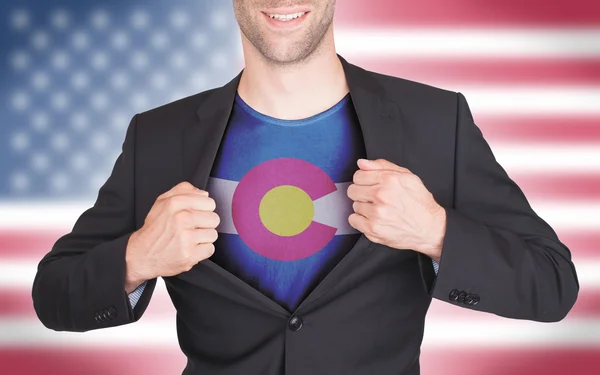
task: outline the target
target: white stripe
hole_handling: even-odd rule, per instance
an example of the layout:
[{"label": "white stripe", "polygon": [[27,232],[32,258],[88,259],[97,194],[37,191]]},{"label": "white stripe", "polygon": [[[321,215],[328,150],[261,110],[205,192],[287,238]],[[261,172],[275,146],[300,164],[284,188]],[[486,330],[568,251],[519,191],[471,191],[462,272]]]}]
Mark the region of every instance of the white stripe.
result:
[{"label": "white stripe", "polygon": [[[547,116],[551,115],[572,116],[600,116],[600,86],[546,86],[492,85],[482,86],[466,84],[445,85],[444,89],[455,91],[459,91],[465,95],[472,113],[475,119],[480,115],[490,116],[494,115],[529,116]],[[570,124],[565,123],[565,129]]]},{"label": "white stripe", "polygon": [[511,145],[504,143],[488,141],[488,143],[499,164],[510,174],[515,173],[532,173],[536,174],[547,173],[552,173],[559,174],[565,172],[600,172],[600,143],[596,144],[569,145],[554,143],[556,144],[546,143],[541,145],[537,144],[520,144],[516,143]]},{"label": "white stripe", "polygon": [[[558,323],[551,324],[507,319],[498,319],[491,324],[487,321],[469,321],[431,320],[426,320],[423,344],[425,348],[432,347],[451,348],[483,345],[487,347],[514,347],[545,346],[565,348],[572,347],[600,348],[600,322],[596,319],[567,319]],[[0,348],[24,347],[28,349],[35,348],[64,348],[97,347],[157,347],[172,348],[177,346],[175,319],[143,319],[137,322],[107,329],[92,330],[84,333],[60,332],[47,329],[38,321],[30,318],[12,318],[0,320]],[[282,324],[282,334],[286,325]]]},{"label": "white stripe", "polygon": [[[3,260],[0,264],[0,289],[30,289],[32,285],[37,269],[37,262],[30,260]],[[576,269],[580,284],[586,288],[596,288],[600,289],[600,260],[587,258],[582,258],[574,256],[573,260],[576,266]],[[164,284],[162,281],[157,284]]]},{"label": "white stripe", "polygon": [[347,189],[351,182],[345,183],[336,183],[337,190],[334,192],[314,201],[315,212],[314,217],[314,221],[333,227],[338,229],[335,234],[338,235],[358,233],[358,230],[349,225],[348,218],[354,211],[352,207],[350,198],[347,195]]},{"label": "white stripe", "polygon": [[368,56],[375,59],[410,56],[442,58],[550,58],[591,58],[600,56],[600,28],[556,29],[500,29],[432,28],[375,29],[371,28],[351,29],[338,28],[335,32],[336,50],[345,57],[352,58]]},{"label": "white stripe", "polygon": [[[337,228],[336,235],[359,233],[348,222],[347,217],[353,212],[352,207],[346,193],[348,187],[351,183],[336,183],[337,190],[332,193],[313,201],[314,209],[314,221]],[[217,204],[215,211],[219,216],[221,220],[217,229],[219,233],[237,234],[237,230],[234,225],[231,204],[238,182],[234,181],[211,177],[208,181],[207,185],[207,189]]]},{"label": "white stripe", "polygon": [[[8,231],[13,230],[29,230],[34,236],[36,231],[53,231],[57,233],[57,237],[70,231],[75,221],[81,213],[89,207],[85,205],[67,203],[38,205],[2,203],[0,207],[0,229]],[[558,231],[569,229],[595,229],[600,230],[600,201],[576,201],[558,200],[551,202],[545,200],[527,199],[537,214],[552,225]],[[510,176],[517,169],[515,163],[514,168],[507,168]],[[511,158],[516,163],[517,159]]]},{"label": "white stripe", "polygon": [[220,221],[217,231],[223,233],[238,234],[233,221],[232,208],[232,201],[235,190],[239,182],[223,179],[210,177],[207,183],[206,190],[209,191],[209,195],[215,200],[216,204],[215,212],[219,215]]}]

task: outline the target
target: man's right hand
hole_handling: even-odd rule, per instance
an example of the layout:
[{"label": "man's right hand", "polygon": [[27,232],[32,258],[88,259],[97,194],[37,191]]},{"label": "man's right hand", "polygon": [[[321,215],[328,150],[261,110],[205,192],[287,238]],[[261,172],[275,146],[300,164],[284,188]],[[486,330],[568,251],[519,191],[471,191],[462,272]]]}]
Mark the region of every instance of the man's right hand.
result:
[{"label": "man's right hand", "polygon": [[214,212],[216,205],[215,201],[208,196],[208,192],[198,189],[188,182],[181,182],[170,190],[159,196],[150,210],[142,227],[131,235],[126,250],[126,277],[125,290],[129,294],[145,281],[161,276],[172,276],[189,270],[199,262],[211,256],[214,252],[214,243],[218,236],[216,229],[220,222],[218,214]]}]

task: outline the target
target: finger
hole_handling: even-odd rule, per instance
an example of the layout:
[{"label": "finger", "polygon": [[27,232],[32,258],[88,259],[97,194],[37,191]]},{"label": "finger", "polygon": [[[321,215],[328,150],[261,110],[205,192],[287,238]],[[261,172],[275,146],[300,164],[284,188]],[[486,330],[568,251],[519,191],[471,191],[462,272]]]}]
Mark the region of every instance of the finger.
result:
[{"label": "finger", "polygon": [[367,186],[374,185],[378,184],[381,180],[381,170],[363,170],[359,169],[354,173],[353,178],[353,182],[358,185],[363,185]]},{"label": "finger", "polygon": [[373,202],[373,186],[368,186],[353,184],[349,184],[347,191],[347,196],[354,201],[365,202]]},{"label": "finger", "polygon": [[412,173],[407,168],[397,165],[391,162],[384,159],[369,160],[365,159],[358,159],[357,163],[360,168],[366,170],[375,170],[380,169],[389,170],[406,173]]},{"label": "finger", "polygon": [[354,228],[359,231],[366,234],[365,231],[366,231],[368,219],[360,214],[354,213],[350,215],[349,214],[348,220],[349,224]]},{"label": "finger", "polygon": [[213,255],[215,251],[215,247],[213,243],[198,243],[195,247],[194,255],[192,260],[195,264],[203,260],[208,258]]},{"label": "finger", "polygon": [[207,211],[182,210],[176,213],[173,217],[177,224],[183,228],[190,229],[194,229],[198,228],[205,229],[215,229],[219,225],[220,221],[220,217],[215,212]]},{"label": "finger", "polygon": [[157,199],[164,199],[169,198],[176,195],[188,194],[193,193],[208,196],[208,192],[197,188],[193,185],[187,181],[183,181],[178,184],[172,188],[168,191],[160,195]]},{"label": "finger", "polygon": [[193,236],[194,244],[213,243],[217,240],[218,236],[218,232],[214,229],[210,229],[202,228],[200,229],[194,229],[193,232]]},{"label": "finger", "polygon": [[356,202],[354,202],[352,207],[353,207],[354,212],[363,216],[367,218],[373,218],[374,216],[374,203]]},{"label": "finger", "polygon": [[213,198],[192,193],[190,193],[183,195],[177,195],[167,199],[164,201],[163,206],[173,215],[181,211],[214,211],[216,208],[216,203]]}]

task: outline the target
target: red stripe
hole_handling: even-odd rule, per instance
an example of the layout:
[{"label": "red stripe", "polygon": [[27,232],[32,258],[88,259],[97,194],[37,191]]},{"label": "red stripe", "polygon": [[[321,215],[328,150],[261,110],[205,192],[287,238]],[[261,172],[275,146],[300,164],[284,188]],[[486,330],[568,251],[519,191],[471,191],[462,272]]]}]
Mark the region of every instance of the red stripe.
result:
[{"label": "red stripe", "polygon": [[[36,318],[29,290],[4,290],[0,289],[0,317],[4,318],[9,317],[20,318],[25,317]],[[448,319],[450,316],[453,319],[467,319],[471,320],[497,318],[496,316],[459,307],[442,301],[434,300],[431,306],[428,314],[428,318],[440,319]],[[583,289],[580,293],[576,304],[570,313],[568,317],[595,317],[600,316],[600,290],[595,290]],[[176,312],[167,293],[159,290],[153,294],[150,304],[144,314],[145,318],[166,318],[174,316]]]},{"label": "red stripe", "polygon": [[571,202],[592,201],[600,202],[600,174],[578,174],[564,173],[553,175],[526,175],[509,172],[509,176],[516,182],[523,191],[529,201],[548,202],[555,200],[567,200]]},{"label": "red stripe", "polygon": [[[456,349],[429,348],[424,346],[420,357],[421,375],[531,375],[535,374],[554,375],[597,375],[600,368],[600,351],[596,349],[561,349],[535,348],[493,349],[484,347]],[[0,361],[3,373],[24,375],[45,374],[78,375],[82,374],[91,375],[171,374],[181,374],[186,362],[185,357],[178,348],[167,349],[147,348],[134,348],[130,349],[94,347],[88,348],[64,350],[60,348],[43,350],[39,349],[0,349]],[[110,347],[114,343],[107,342],[105,347]],[[461,334],[457,331],[457,342]]]},{"label": "red stripe", "polygon": [[[460,349],[438,349],[423,347],[421,357],[421,375],[535,375],[539,374],[548,375],[597,375],[600,371],[600,351],[596,349],[574,349],[526,348],[504,349],[492,349],[484,347]],[[460,335],[458,331],[455,339],[460,340]]]},{"label": "red stripe", "polygon": [[[54,232],[43,232],[37,231],[36,236],[31,236],[30,231],[0,230],[0,258],[36,263],[50,250],[54,243],[62,234]],[[511,176],[518,184],[523,186],[526,196],[539,194],[540,198],[561,195],[573,199],[574,194],[583,194],[591,198],[600,198],[597,193],[600,176],[582,176],[570,178],[566,181],[561,181],[559,177],[545,177]],[[600,232],[563,230],[555,228],[561,241],[565,242],[578,257],[592,257],[600,255],[597,248],[600,241]],[[577,186],[581,184],[588,186]],[[573,186],[569,185],[569,181]]]},{"label": "red stripe", "polygon": [[476,26],[487,27],[510,26],[581,26],[590,25],[597,26],[600,22],[600,3],[596,0],[508,0],[489,2],[477,0],[427,0],[413,1],[391,0],[346,0],[337,2],[336,17],[336,26],[367,27],[373,27],[437,26],[468,27]]},{"label": "red stripe", "polygon": [[525,118],[505,116],[478,116],[475,112],[473,115],[478,126],[482,131],[487,141],[494,144],[511,143],[522,143],[529,142],[534,144],[541,143],[561,143],[566,146],[570,146],[574,143],[600,143],[600,118],[583,118],[565,117],[558,116],[543,118]]},{"label": "red stripe", "polygon": [[567,84],[596,85],[600,83],[600,60],[596,59],[581,60],[577,59],[526,59],[522,58],[512,59],[446,59],[434,58],[430,59],[418,58],[371,59],[367,58],[355,58],[352,62],[364,68],[385,74],[404,78],[442,87],[455,84],[474,83],[479,82],[489,84],[495,83],[502,84],[534,85]]}]

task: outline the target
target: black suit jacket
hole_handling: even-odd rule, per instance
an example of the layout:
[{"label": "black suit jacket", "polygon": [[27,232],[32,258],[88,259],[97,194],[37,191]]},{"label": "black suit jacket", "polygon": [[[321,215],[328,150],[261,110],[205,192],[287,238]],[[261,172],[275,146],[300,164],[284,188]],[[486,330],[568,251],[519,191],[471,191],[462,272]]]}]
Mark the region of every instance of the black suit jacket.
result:
[{"label": "black suit jacket", "polygon": [[[575,302],[579,287],[569,249],[560,242],[552,228],[533,211],[521,190],[498,164],[474,119],[462,94],[364,70],[340,56],[364,137],[368,159],[383,158],[405,167],[420,177],[437,202],[447,210],[447,226],[439,272],[436,276],[429,258],[412,250],[396,250],[370,241],[362,234],[358,242],[292,314],[210,260],[201,261],[189,271],[163,280],[177,312],[177,331],[181,349],[189,359],[183,374],[348,375],[415,375],[419,373],[419,356],[426,314],[432,297],[460,306],[512,318],[549,322],[563,319]],[[39,264],[32,291],[35,310],[43,325],[57,331],[85,331],[132,323],[140,319],[153,293],[156,279],[150,280],[138,304],[132,309],[124,289],[126,246],[131,233],[140,228],[157,197],[183,180],[204,189],[228,119],[241,73],[227,84],[134,116],[111,174],[100,190],[95,204],[80,216],[71,232],[60,238]]]}]

